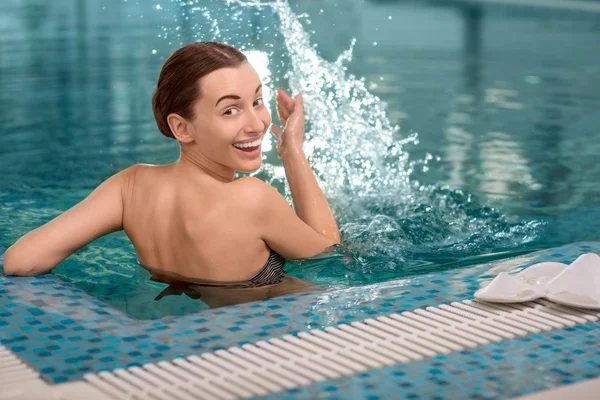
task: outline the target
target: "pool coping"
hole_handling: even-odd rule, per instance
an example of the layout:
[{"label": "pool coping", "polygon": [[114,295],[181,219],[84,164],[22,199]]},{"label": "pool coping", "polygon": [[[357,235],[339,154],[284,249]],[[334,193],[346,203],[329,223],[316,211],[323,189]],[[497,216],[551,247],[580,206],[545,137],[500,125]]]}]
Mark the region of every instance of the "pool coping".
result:
[{"label": "pool coping", "polygon": [[[600,242],[584,242],[541,251],[510,259],[363,287],[326,292],[302,294],[213,310],[208,310],[199,314],[145,321],[135,320],[53,276],[18,278],[0,276],[3,288],[0,294],[8,308],[0,313],[2,330],[7,332],[0,341],[40,372],[43,379],[49,383],[75,382],[85,373],[143,364],[221,349],[294,332],[360,320],[373,316],[469,298],[482,281],[488,279],[500,271],[516,272],[523,267],[544,259],[570,261],[583,252],[599,250]],[[514,392],[515,396],[533,391],[527,388],[528,392]]]}]

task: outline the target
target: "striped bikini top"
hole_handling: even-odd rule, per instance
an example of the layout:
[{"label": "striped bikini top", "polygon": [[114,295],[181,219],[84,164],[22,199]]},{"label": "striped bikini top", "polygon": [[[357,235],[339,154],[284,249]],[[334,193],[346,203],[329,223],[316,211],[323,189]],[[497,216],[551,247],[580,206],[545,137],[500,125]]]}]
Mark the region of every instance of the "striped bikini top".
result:
[{"label": "striped bikini top", "polygon": [[285,274],[283,270],[286,260],[281,255],[270,249],[270,255],[264,267],[247,282],[252,285],[247,287],[257,287],[280,283]]},{"label": "striped bikini top", "polygon": [[233,288],[247,288],[258,287],[281,283],[285,274],[283,268],[286,261],[283,257],[274,251],[270,249],[270,255],[265,265],[260,271],[247,281],[218,281],[195,279],[187,279],[183,277],[179,277],[175,280],[158,272],[153,272],[150,279],[154,281],[169,283],[169,286],[162,291],[155,299],[156,300],[168,295],[179,295],[186,292],[187,289],[194,286],[203,286]]}]

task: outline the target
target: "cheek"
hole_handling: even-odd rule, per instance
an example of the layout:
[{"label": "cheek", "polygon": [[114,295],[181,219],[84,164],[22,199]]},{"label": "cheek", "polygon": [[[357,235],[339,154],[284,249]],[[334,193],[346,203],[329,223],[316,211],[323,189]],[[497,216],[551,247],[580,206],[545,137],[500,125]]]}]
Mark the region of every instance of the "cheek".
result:
[{"label": "cheek", "polygon": [[271,116],[267,108],[266,107],[262,107],[262,110],[261,119],[267,127],[271,124],[272,118],[271,120]]},{"label": "cheek", "polygon": [[216,120],[212,121],[204,127],[206,132],[207,140],[214,142],[216,144],[224,142],[229,142],[236,135],[239,130],[239,123],[236,124],[236,121],[223,119],[224,120]]}]

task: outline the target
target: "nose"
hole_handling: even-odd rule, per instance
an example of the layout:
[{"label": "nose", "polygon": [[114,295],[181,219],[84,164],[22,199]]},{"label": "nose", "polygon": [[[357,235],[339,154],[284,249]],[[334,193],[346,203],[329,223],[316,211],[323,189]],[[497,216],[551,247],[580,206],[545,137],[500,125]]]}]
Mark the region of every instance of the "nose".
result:
[{"label": "nose", "polygon": [[246,117],[245,130],[246,133],[250,133],[259,134],[263,132],[269,124],[268,121],[264,121],[264,117],[255,109],[253,108],[246,113]]}]

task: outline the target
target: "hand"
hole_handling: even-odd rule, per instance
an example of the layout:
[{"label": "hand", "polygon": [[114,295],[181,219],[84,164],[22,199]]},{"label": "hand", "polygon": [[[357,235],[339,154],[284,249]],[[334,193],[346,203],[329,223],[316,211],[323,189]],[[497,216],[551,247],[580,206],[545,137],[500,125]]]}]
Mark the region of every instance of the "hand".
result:
[{"label": "hand", "polygon": [[299,93],[294,99],[282,90],[278,88],[276,101],[278,116],[283,128],[272,125],[271,129],[273,133],[277,138],[277,149],[278,155],[281,159],[289,150],[295,151],[302,150],[303,140],[305,125],[303,102],[302,96]]}]

